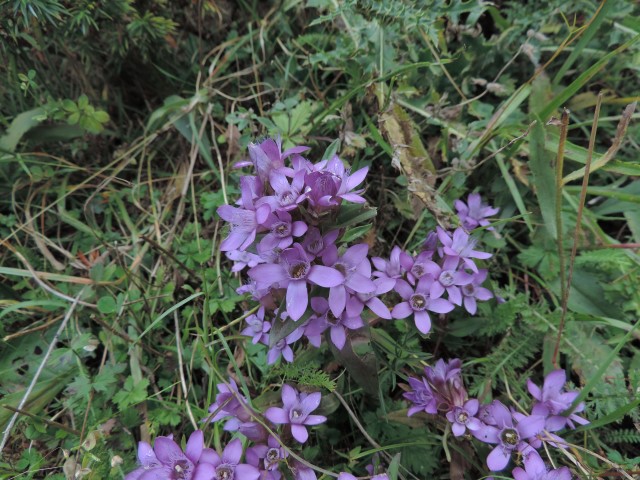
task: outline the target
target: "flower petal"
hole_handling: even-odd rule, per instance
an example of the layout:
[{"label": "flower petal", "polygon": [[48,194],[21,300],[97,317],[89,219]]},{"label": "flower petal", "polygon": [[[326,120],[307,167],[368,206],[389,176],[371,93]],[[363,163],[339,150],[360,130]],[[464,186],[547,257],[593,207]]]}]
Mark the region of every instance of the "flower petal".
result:
[{"label": "flower petal", "polygon": [[202,430],[195,430],[190,436],[187,442],[185,452],[186,455],[194,464],[198,462],[204,447],[204,436]]},{"label": "flower petal", "polygon": [[394,307],[391,313],[392,317],[396,319],[401,319],[406,318],[412,314],[413,312],[408,302],[401,302]]},{"label": "flower petal", "polygon": [[308,432],[305,426],[298,424],[292,424],[291,427],[291,432],[293,436],[297,441],[301,443],[305,443],[307,441],[308,437]]},{"label": "flower petal", "polygon": [[234,478],[241,480],[258,480],[260,477],[260,471],[256,467],[246,464],[240,464],[235,467]]},{"label": "flower petal", "polygon": [[305,280],[296,280],[289,283],[286,294],[286,309],[291,319],[295,321],[301,318],[308,306],[308,300],[307,285]]},{"label": "flower petal", "polygon": [[307,278],[314,283],[323,287],[334,287],[343,283],[345,279],[343,275],[337,270],[333,268],[319,265],[313,265],[310,269]]},{"label": "flower petal", "polygon": [[421,333],[426,334],[430,333],[431,327],[431,322],[430,317],[426,311],[418,311],[414,313],[414,321],[416,326]]},{"label": "flower petal", "polygon": [[511,456],[510,452],[506,451],[500,446],[496,446],[490,453],[487,458],[487,465],[491,471],[498,471],[502,470],[506,467],[509,462]]},{"label": "flower petal", "polygon": [[270,407],[265,413],[266,418],[275,424],[285,424],[289,423],[289,418],[286,411],[279,407]]},{"label": "flower petal", "polygon": [[228,463],[233,465],[237,465],[240,461],[243,452],[243,448],[240,439],[236,438],[227,444],[223,451],[222,455],[222,459],[223,463]]}]

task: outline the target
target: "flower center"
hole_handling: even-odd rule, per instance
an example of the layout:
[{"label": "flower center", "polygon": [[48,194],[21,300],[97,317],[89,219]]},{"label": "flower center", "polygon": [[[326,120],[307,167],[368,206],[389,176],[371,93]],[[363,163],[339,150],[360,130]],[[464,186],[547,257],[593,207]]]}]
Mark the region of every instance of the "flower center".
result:
[{"label": "flower center", "polygon": [[280,457],[279,450],[276,448],[271,448],[267,451],[266,455],[265,460],[268,464],[272,464],[278,461]]},{"label": "flower center", "polygon": [[340,318],[338,318],[330,311],[332,310],[328,310],[326,314],[326,319],[327,323],[331,326],[337,326],[340,322]]},{"label": "flower center", "polygon": [[281,222],[274,225],[271,230],[274,235],[280,238],[285,238],[291,235],[290,223]]},{"label": "flower center", "polygon": [[459,413],[457,417],[457,422],[462,424],[466,424],[468,421],[468,414],[464,411],[463,411]]},{"label": "flower center", "polygon": [[226,464],[222,464],[216,468],[216,480],[234,480],[234,468],[230,465]]},{"label": "flower center", "polygon": [[299,279],[306,278],[310,266],[306,263],[302,262],[294,265],[290,268],[290,274],[291,278],[295,279]]},{"label": "flower center", "polygon": [[294,202],[295,198],[294,192],[290,190],[288,190],[280,194],[279,198],[281,206],[282,205],[289,205]]},{"label": "flower center", "polygon": [[334,264],[333,268],[334,268],[340,272],[343,276],[346,276],[348,271],[348,266],[343,263],[337,262],[339,263]]},{"label": "flower center", "polygon": [[409,302],[413,310],[417,311],[421,311],[426,309],[427,305],[427,299],[425,295],[417,293],[414,293],[410,298]]},{"label": "flower center", "polygon": [[323,240],[321,239],[311,241],[308,246],[308,251],[313,254],[316,255],[324,248]]},{"label": "flower center", "polygon": [[415,277],[419,278],[423,276],[425,272],[424,268],[422,264],[414,264],[411,270],[411,271]]},{"label": "flower center", "polygon": [[473,284],[469,284],[462,287],[463,293],[464,295],[469,296],[474,296],[475,294],[475,287]]},{"label": "flower center", "polygon": [[278,350],[282,350],[287,346],[286,341],[285,339],[281,339],[275,344],[275,348]]},{"label": "flower center", "polygon": [[448,287],[454,284],[454,277],[453,272],[448,270],[449,271],[444,271],[440,274],[439,278],[439,282],[445,287]]},{"label": "flower center", "polygon": [[174,465],[174,472],[171,478],[177,480],[179,479],[190,478],[189,471],[189,463],[185,460],[178,460]]},{"label": "flower center", "polygon": [[519,440],[519,435],[516,430],[511,428],[506,428],[508,429],[503,430],[501,434],[501,438],[503,445],[509,447],[514,448],[518,444]]},{"label": "flower center", "polygon": [[303,413],[301,409],[299,408],[295,408],[290,411],[290,420],[293,422],[295,422],[302,418]]}]

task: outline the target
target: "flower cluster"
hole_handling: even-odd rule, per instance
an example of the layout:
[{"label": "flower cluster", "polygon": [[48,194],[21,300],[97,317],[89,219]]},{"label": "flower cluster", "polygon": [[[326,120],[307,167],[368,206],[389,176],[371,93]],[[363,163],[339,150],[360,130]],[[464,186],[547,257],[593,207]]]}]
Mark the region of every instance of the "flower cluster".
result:
[{"label": "flower cluster", "polygon": [[585,409],[582,402],[572,410],[570,409],[579,392],[565,392],[566,375],[563,370],[556,370],[547,375],[541,389],[529,379],[528,388],[535,401],[529,415],[518,412],[495,400],[489,404],[481,405],[478,399],[469,399],[461,376],[461,360],[455,359],[446,362],[442,359],[437,361],[434,367],[427,366],[424,370],[425,376],[420,378],[408,378],[410,390],[403,395],[412,404],[408,411],[409,416],[422,412],[444,416],[450,424],[453,435],[457,437],[469,434],[482,442],[495,445],[487,458],[487,467],[493,471],[500,471],[506,468],[514,452],[519,453],[524,460],[524,468],[518,467],[512,472],[516,480],[541,480],[548,479],[567,480],[572,477],[567,467],[548,471],[537,451],[545,440],[552,447],[563,448],[565,442],[554,433],[566,427],[575,428],[575,423],[586,424],[587,420],[576,414]]},{"label": "flower cluster", "polygon": [[[282,389],[282,407],[270,407],[263,415],[251,408],[247,399],[239,391],[235,382],[231,378],[229,383],[218,384],[218,393],[214,403],[209,407],[210,416],[207,421],[215,422],[225,419],[224,430],[243,434],[252,444],[243,452],[242,442],[236,438],[228,443],[221,454],[204,446],[204,436],[202,430],[197,430],[190,436],[184,452],[171,437],[157,437],[153,448],[146,442],[139,442],[138,459],[141,466],[127,475],[124,480],[162,480],[166,479],[203,480],[278,480],[283,477],[280,469],[286,464],[296,480],[315,480],[316,476],[313,470],[298,462],[288,459],[290,447],[284,448],[292,438],[302,444],[307,441],[309,434],[307,428],[324,423],[327,419],[323,416],[312,413],[320,406],[321,396],[319,392],[299,392],[292,386],[285,384]],[[262,425],[267,425],[272,432],[276,432],[281,425],[280,435],[274,436]],[[241,461],[244,452],[245,461]]]},{"label": "flower cluster", "polygon": [[155,438],[153,449],[147,442],[139,442],[138,459],[141,466],[125,476],[125,480],[171,480],[175,479],[196,480],[231,480],[235,478],[245,480],[257,480],[260,476],[260,471],[254,466],[241,462],[243,451],[241,442],[238,438],[228,443],[221,456],[213,449],[204,447],[204,436],[202,430],[196,430],[189,438],[184,452],[171,436],[166,437],[162,436]]},{"label": "flower cluster", "polygon": [[[256,175],[240,177],[241,197],[236,206],[224,205],[217,212],[230,226],[229,234],[220,247],[234,263],[233,271],[239,272],[248,269],[249,284],[239,288],[238,293],[249,293],[262,305],[256,313],[247,316],[243,334],[251,337],[254,344],[261,343],[269,346],[267,361],[272,364],[282,357],[287,363],[294,360],[292,344],[304,338],[311,346],[320,347],[324,334],[339,351],[344,348],[349,331],[363,327],[365,307],[373,316],[388,320],[412,317],[419,331],[426,335],[432,329],[429,312],[444,314],[459,306],[475,315],[478,302],[492,298],[494,294],[481,286],[487,277],[487,271],[476,266],[475,259],[488,259],[491,254],[476,250],[476,242],[463,227],[451,232],[439,228],[429,236],[422,251],[415,255],[395,247],[388,260],[379,257],[369,258],[369,246],[364,243],[346,245],[342,239],[345,229],[336,227],[335,220],[343,202],[365,203],[360,186],[368,171],[366,167],[351,173],[337,156],[313,164],[301,155],[308,147],[295,147],[282,152],[280,140],[269,139],[249,147],[250,161],[241,162],[238,167],[252,166]],[[473,227],[487,224],[486,216],[499,211],[475,202],[473,193],[460,221]],[[288,334],[273,335],[272,326],[283,321],[294,322],[296,327],[287,329]],[[400,301],[389,307],[381,298],[394,300],[399,295]]]}]

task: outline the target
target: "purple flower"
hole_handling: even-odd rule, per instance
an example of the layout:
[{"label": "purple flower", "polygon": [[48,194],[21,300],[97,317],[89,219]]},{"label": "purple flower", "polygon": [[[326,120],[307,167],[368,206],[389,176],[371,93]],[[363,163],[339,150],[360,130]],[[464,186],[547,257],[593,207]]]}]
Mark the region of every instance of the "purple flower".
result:
[{"label": "purple flower", "polygon": [[486,279],[488,272],[486,269],[481,269],[474,275],[471,283],[466,284],[461,287],[463,298],[464,307],[471,315],[475,315],[477,308],[477,300],[484,301],[491,299],[493,295],[491,291],[480,286]]},{"label": "purple flower", "polygon": [[585,407],[584,401],[578,404],[571,414],[567,416],[563,415],[570,407],[579,394],[579,392],[565,392],[564,388],[566,381],[566,374],[564,370],[554,370],[545,377],[542,389],[541,389],[529,379],[527,382],[529,393],[538,401],[533,405],[532,414],[546,417],[545,429],[551,432],[556,432],[568,426],[573,429],[575,426],[573,422],[583,425],[588,424],[589,421],[575,414],[583,411]]},{"label": "purple flower", "polygon": [[482,425],[480,429],[470,432],[480,441],[492,444],[497,444],[487,457],[487,464],[490,470],[495,471],[503,470],[509,462],[512,452],[516,450],[521,453],[526,454],[534,449],[525,441],[535,436],[544,429],[544,417],[537,415],[522,418],[517,423],[508,408],[498,401],[494,401],[491,406],[491,415],[495,421],[495,426],[487,425]]},{"label": "purple flower", "polygon": [[407,274],[407,279],[410,284],[413,285],[424,276],[428,273],[428,266],[434,262],[430,262],[434,252],[430,251],[423,251],[414,258],[406,252],[401,252],[400,257],[400,261]]},{"label": "purple flower", "polygon": [[242,270],[246,267],[252,268],[257,265],[265,261],[258,255],[245,251],[237,250],[227,251],[226,256],[231,260],[235,262],[232,268],[232,272],[238,272]]},{"label": "purple flower", "polygon": [[446,363],[443,359],[439,359],[433,367],[429,366],[425,367],[424,371],[429,385],[437,402],[437,410],[441,412],[447,412],[456,407],[462,407],[467,397],[467,393],[464,387],[461,372],[461,359],[452,359]]},{"label": "purple flower", "polygon": [[327,163],[326,170],[332,173],[341,180],[337,193],[335,197],[355,203],[365,203],[366,200],[359,195],[364,190],[353,191],[353,189],[363,182],[368,172],[368,167],[365,167],[352,174],[346,170],[341,160],[336,155]]},{"label": "purple flower", "polygon": [[572,476],[570,470],[566,467],[562,467],[558,469],[548,470],[544,463],[544,462],[537,452],[533,451],[524,456],[524,469],[520,467],[517,467],[511,472],[515,480],[571,480]]},{"label": "purple flower", "polygon": [[337,257],[337,249],[335,242],[339,234],[339,230],[332,230],[323,236],[318,228],[314,227],[310,227],[305,235],[301,244],[312,260],[318,257],[324,258],[333,258]]},{"label": "purple flower", "polygon": [[245,250],[252,244],[255,239],[259,225],[265,221],[270,211],[270,207],[266,205],[259,206],[254,210],[233,207],[229,205],[223,205],[218,208],[217,212],[220,217],[231,224],[231,228],[228,237],[224,239],[220,246],[221,251]]},{"label": "purple flower", "polygon": [[357,293],[348,299],[346,305],[346,313],[350,317],[360,316],[365,305],[376,315],[381,318],[388,319],[392,319],[391,314],[388,308],[378,297],[378,296],[388,292],[395,286],[396,280],[387,278],[378,278],[373,282],[376,287],[375,291],[367,293]]},{"label": "purple flower", "polygon": [[289,247],[293,242],[293,237],[299,237],[307,231],[308,225],[302,221],[292,221],[291,215],[285,211],[276,211],[275,213],[271,213],[263,223],[264,228],[269,229],[269,233],[264,236],[260,242],[261,249],[268,250],[277,248],[282,249]]},{"label": "purple flower", "polygon": [[409,376],[408,380],[409,384],[413,391],[404,393],[402,396],[414,404],[408,410],[407,415],[411,416],[421,411],[431,414],[437,414],[437,400],[426,378],[417,379]]},{"label": "purple flower", "polygon": [[271,328],[271,323],[264,319],[265,311],[264,306],[261,306],[256,314],[252,314],[245,318],[247,326],[241,333],[241,335],[251,336],[253,344],[263,343],[268,345],[268,333]]},{"label": "purple flower", "polygon": [[447,412],[446,417],[452,425],[452,431],[454,436],[458,437],[464,434],[467,430],[472,431],[478,431],[482,426],[482,422],[475,417],[479,408],[479,401],[476,399],[470,399],[461,406],[457,406]]},{"label": "purple flower", "polygon": [[429,333],[431,326],[431,320],[427,310],[438,313],[447,313],[454,309],[454,305],[450,302],[441,298],[434,299],[430,298],[430,290],[433,280],[427,277],[423,277],[418,283],[415,290],[404,280],[398,280],[396,283],[396,290],[405,301],[398,304],[394,307],[391,313],[393,318],[400,319],[405,318],[413,314],[416,327],[421,333],[425,334]]},{"label": "purple flower", "polygon": [[[477,241],[470,238],[469,234],[465,232],[463,228],[458,228],[454,231],[452,236],[440,227],[437,228],[438,237],[443,246],[441,250],[447,255],[461,258],[465,265],[476,273],[478,270],[472,258],[483,259],[489,259],[492,255],[488,253],[474,250]],[[440,255],[443,256],[442,251]]]},{"label": "purple flower", "polygon": [[494,208],[487,204],[484,204],[480,195],[476,193],[473,193],[468,196],[467,205],[461,200],[456,200],[454,204],[461,222],[465,229],[470,230],[474,229],[479,226],[488,226],[489,222],[485,218],[496,215],[501,210],[498,208]]},{"label": "purple flower", "polygon": [[380,257],[373,257],[371,260],[375,267],[378,271],[374,272],[372,276],[384,279],[388,279],[393,280],[393,284],[392,288],[395,287],[395,281],[401,278],[405,271],[403,268],[400,260],[402,251],[399,246],[394,246],[390,253],[390,257],[388,261]]},{"label": "purple flower", "polygon": [[299,393],[291,386],[284,384],[282,390],[282,394],[283,408],[277,407],[271,407],[265,413],[266,418],[275,424],[284,425],[290,425],[292,436],[301,443],[305,443],[308,438],[308,432],[306,426],[311,426],[326,422],[326,417],[319,415],[313,415],[310,413],[318,408],[321,400],[321,394],[317,392],[307,394],[303,392]]},{"label": "purple flower", "polygon": [[343,276],[344,281],[331,287],[329,294],[329,305],[335,317],[340,317],[346,306],[347,294],[355,292],[367,294],[376,291],[376,286],[371,279],[371,266],[367,258],[368,248],[367,244],[363,243],[349,247],[341,257],[337,258],[337,251],[333,252],[334,254],[323,257],[323,261],[326,260],[328,265],[340,272]]},{"label": "purple flower", "polygon": [[305,179],[305,183],[309,189],[308,199],[309,205],[314,214],[318,216],[328,210],[333,209],[339,206],[338,200],[336,202],[335,196],[338,192],[341,180],[329,171],[315,171],[306,175]]},{"label": "purple flower", "polygon": [[318,480],[314,470],[301,463],[295,460],[289,464],[290,472],[294,475],[294,480]]},{"label": "purple flower", "polygon": [[228,443],[221,456],[211,449],[207,449],[206,456],[204,454],[200,466],[207,466],[207,477],[202,477],[203,480],[258,480],[260,476],[259,470],[254,466],[248,464],[240,463],[243,451],[241,442],[238,438]]},{"label": "purple flower", "polygon": [[289,363],[293,362],[294,357],[292,348],[289,346],[302,337],[304,329],[299,327],[284,338],[280,339],[267,353],[267,364],[270,365],[276,362],[279,357],[281,356]]},{"label": "purple flower", "polygon": [[258,200],[256,204],[269,204],[273,211],[280,210],[284,210],[288,211],[294,209],[306,199],[306,193],[303,192],[305,172],[297,172],[290,183],[287,177],[283,173],[272,171],[269,177],[270,184],[274,191],[274,195],[266,196]]},{"label": "purple flower", "polygon": [[285,249],[280,256],[280,262],[276,264],[261,264],[249,270],[249,276],[257,282],[258,286],[278,283],[280,288],[287,287],[286,300],[286,310],[291,318],[296,321],[305,313],[308,303],[307,280],[323,287],[331,287],[341,284],[344,280],[344,276],[334,268],[317,265],[311,265],[309,260],[301,245],[296,243],[292,248]]},{"label": "purple flower", "polygon": [[458,270],[458,266],[460,262],[458,257],[453,257],[445,256],[444,262],[441,266],[434,262],[428,262],[425,267],[426,273],[436,280],[431,284],[430,294],[432,298],[440,298],[446,290],[449,300],[456,305],[462,305],[462,295],[460,290],[460,286],[468,285],[474,280],[473,276],[463,271]]},{"label": "purple flower", "polygon": [[[280,137],[274,139],[267,139],[259,144],[250,144],[248,148],[250,157],[256,172],[262,181],[267,181],[273,171],[284,173],[290,173],[291,170],[284,167],[284,160],[291,155],[301,153],[309,149],[309,147],[303,146],[299,146],[289,149],[281,154],[281,142]],[[236,166],[245,166],[248,162],[242,162]]]},{"label": "purple flower", "polygon": [[256,467],[263,472],[261,480],[278,480],[282,477],[279,470],[280,462],[284,460],[288,457],[288,452],[283,448],[275,437],[269,436],[266,444],[261,444],[255,445],[247,449],[246,454],[246,461],[250,464]]},{"label": "purple flower", "polygon": [[[338,477],[338,480],[357,480],[357,477],[349,473],[345,472],[341,472]],[[385,473],[381,473],[383,474],[379,474],[372,476],[370,480],[389,480],[389,476]]]},{"label": "purple flower", "polygon": [[241,423],[251,421],[251,411],[248,405],[247,399],[238,391],[238,386],[231,377],[228,384],[222,383],[217,384],[218,392],[216,396],[216,401],[209,406],[209,412],[214,414],[209,421],[216,422],[227,417],[231,417],[224,426],[224,430],[229,431],[236,431]]},{"label": "purple flower", "polygon": [[331,341],[339,350],[343,349],[346,342],[347,329],[354,330],[364,326],[362,318],[358,315],[350,317],[346,311],[336,318],[333,314],[329,307],[329,303],[324,297],[313,297],[311,300],[311,306],[316,315],[310,319],[307,329],[311,336],[319,335],[329,328]]},{"label": "purple flower", "polygon": [[204,448],[204,437],[201,430],[196,430],[190,436],[184,453],[172,438],[162,436],[155,438],[153,450],[147,442],[139,442],[138,458],[142,466],[126,475],[124,480],[186,479],[199,480],[207,480],[211,478],[208,474],[208,468],[202,464],[198,465]]}]

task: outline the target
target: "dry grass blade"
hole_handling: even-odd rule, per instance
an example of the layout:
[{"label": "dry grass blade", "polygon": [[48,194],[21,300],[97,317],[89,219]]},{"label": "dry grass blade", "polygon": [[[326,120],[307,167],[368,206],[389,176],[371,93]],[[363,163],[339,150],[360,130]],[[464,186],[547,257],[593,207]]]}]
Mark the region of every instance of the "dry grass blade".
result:
[{"label": "dry grass blade", "polygon": [[562,336],[567,309],[569,288],[566,283],[565,261],[563,241],[562,218],[562,176],[564,161],[564,150],[568,131],[569,117],[569,110],[564,108],[560,122],[560,138],[555,168],[556,172],[556,189],[555,193],[556,199],[555,209],[557,241],[557,245],[559,261],[562,313],[556,343],[552,360],[553,365],[558,368],[557,358],[559,350],[559,346]]},{"label": "dry grass blade", "polygon": [[[619,149],[635,110],[637,102],[633,102],[626,107],[618,124],[615,136],[611,146],[604,155],[603,155],[590,165],[590,171],[593,172],[605,166],[608,162],[612,160]],[[569,174],[563,179],[562,183],[563,185],[571,181],[576,180],[589,174],[586,173],[587,166],[584,167]],[[592,156],[593,152],[590,148],[589,155],[590,159]]]}]

